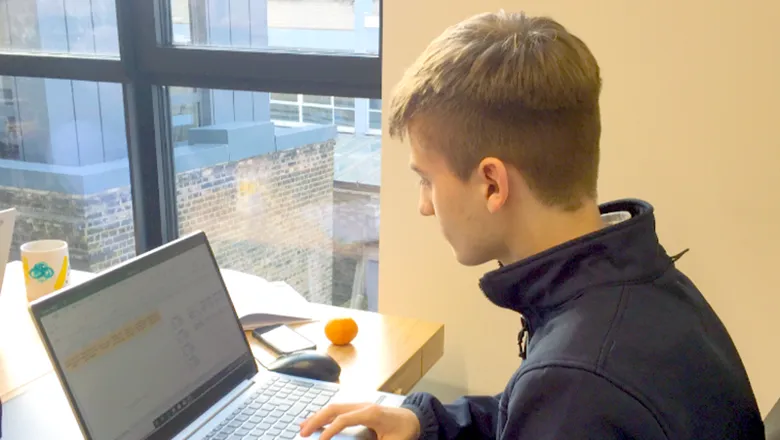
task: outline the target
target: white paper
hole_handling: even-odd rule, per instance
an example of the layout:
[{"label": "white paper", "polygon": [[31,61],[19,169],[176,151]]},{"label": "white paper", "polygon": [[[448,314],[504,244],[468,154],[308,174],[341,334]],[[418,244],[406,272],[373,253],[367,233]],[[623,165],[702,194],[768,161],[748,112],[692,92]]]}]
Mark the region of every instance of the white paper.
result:
[{"label": "white paper", "polygon": [[262,278],[252,275],[228,269],[221,269],[223,278],[237,314],[244,330],[251,330],[258,327],[276,324],[288,324],[300,322],[307,322],[313,319],[310,304],[303,296],[285,282],[279,281],[269,282]]}]

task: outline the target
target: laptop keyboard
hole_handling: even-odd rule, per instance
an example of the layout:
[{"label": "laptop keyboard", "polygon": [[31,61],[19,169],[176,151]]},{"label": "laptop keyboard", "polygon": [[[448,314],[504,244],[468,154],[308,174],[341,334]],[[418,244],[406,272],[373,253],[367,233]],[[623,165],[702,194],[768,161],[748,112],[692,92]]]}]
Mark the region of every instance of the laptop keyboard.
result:
[{"label": "laptop keyboard", "polygon": [[312,383],[284,377],[272,377],[253,393],[221,423],[204,438],[210,440],[231,440],[246,439],[251,440],[294,439],[299,431],[299,424],[308,417],[328,403],[339,389],[333,385]]}]

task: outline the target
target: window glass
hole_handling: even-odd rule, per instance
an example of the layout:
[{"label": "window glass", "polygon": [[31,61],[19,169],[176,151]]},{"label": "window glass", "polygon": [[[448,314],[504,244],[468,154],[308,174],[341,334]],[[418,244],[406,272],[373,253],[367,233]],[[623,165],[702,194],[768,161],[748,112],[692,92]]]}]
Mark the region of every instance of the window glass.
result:
[{"label": "window glass", "polygon": [[115,0],[2,0],[0,4],[0,50],[6,50],[22,52],[44,52],[48,53],[93,54],[108,56],[119,56]]},{"label": "window glass", "polygon": [[[220,266],[259,276],[270,281],[285,281],[312,302],[376,310],[377,296],[380,155],[382,137],[369,129],[368,100],[361,98],[334,99],[330,96],[304,97],[244,91],[196,89],[190,98],[199,105],[178,105],[176,111],[199,108],[185,132],[183,142],[175,147],[178,222],[181,234],[203,229],[207,233]],[[334,107],[334,100],[343,105],[352,104],[350,108]],[[172,107],[175,88],[170,88]]]},{"label": "window glass", "polygon": [[79,270],[100,271],[135,256],[133,213],[121,84],[52,79],[0,76],[0,210],[15,207],[18,213],[14,229],[11,260],[19,260],[19,247],[25,242],[44,239],[60,239],[68,243],[72,267]]},{"label": "window glass", "polygon": [[373,110],[369,112],[369,128],[373,130],[381,130],[381,111],[373,111]]},{"label": "window glass", "polygon": [[170,0],[174,41],[176,45],[210,46],[261,50],[272,48],[340,53],[378,54],[379,34],[379,0]]}]

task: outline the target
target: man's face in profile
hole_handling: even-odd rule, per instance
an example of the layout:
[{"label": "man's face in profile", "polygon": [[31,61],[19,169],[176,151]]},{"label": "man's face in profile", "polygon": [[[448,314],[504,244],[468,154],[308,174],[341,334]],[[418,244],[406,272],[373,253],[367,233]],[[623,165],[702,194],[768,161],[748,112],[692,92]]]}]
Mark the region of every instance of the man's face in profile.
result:
[{"label": "man's face in profile", "polygon": [[476,177],[464,181],[453,172],[441,150],[421,136],[416,136],[411,131],[410,136],[411,149],[410,158],[410,167],[419,177],[418,209],[422,216],[436,216],[443,235],[452,248],[457,260],[464,265],[470,266],[477,265],[496,259],[496,239],[495,228],[490,227],[494,219],[487,210],[481,182]]}]

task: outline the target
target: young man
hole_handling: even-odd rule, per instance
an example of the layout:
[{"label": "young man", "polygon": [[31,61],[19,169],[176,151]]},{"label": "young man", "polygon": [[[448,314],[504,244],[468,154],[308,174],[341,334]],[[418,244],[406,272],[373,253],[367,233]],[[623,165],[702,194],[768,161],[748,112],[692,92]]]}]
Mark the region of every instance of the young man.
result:
[{"label": "young man", "polygon": [[419,213],[436,217],[460,264],[475,266],[496,259],[502,267],[483,276],[479,286],[494,304],[520,312],[526,324],[521,347],[522,364],[500,395],[467,397],[446,405],[427,393],[410,394],[403,408],[385,408],[370,404],[332,405],[302,423],[302,436],[327,426],[320,438],[327,439],[349,425],[364,425],[376,431],[380,439],[487,438],[551,440],[556,439],[764,439],[763,425],[745,369],[726,329],[692,282],[681,273],[658,242],[652,206],[640,200],[624,200],[598,205],[596,201],[600,130],[599,99],[601,84],[598,64],[584,43],[552,19],[502,13],[479,15],[453,26],[432,42],[400,82],[390,105],[389,126],[391,136],[409,135],[412,167],[420,176]]}]

